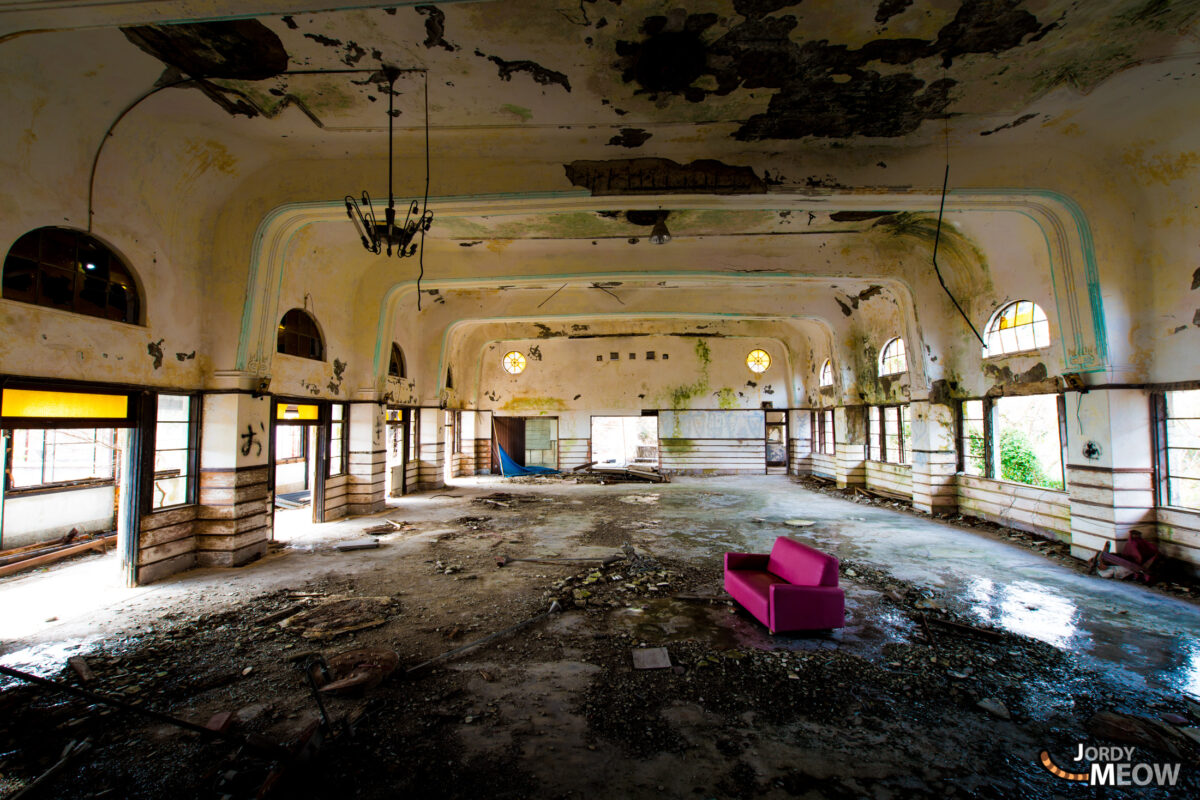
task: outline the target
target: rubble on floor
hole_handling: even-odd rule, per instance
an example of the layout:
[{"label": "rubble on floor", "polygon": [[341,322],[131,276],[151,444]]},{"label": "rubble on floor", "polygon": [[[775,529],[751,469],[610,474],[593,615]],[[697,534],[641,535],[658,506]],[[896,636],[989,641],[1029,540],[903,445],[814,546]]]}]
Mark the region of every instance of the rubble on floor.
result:
[{"label": "rubble on floor", "polygon": [[[223,713],[231,728],[305,751],[310,765],[289,765],[271,796],[324,798],[589,796],[1050,798],[1068,793],[1033,757],[1044,748],[1065,764],[1077,741],[1133,742],[1144,759],[1179,758],[1185,765],[1177,797],[1200,793],[1197,762],[1200,707],[1178,694],[1120,683],[1066,649],[989,625],[933,585],[908,581],[866,558],[842,558],[840,579],[859,605],[852,622],[886,620],[886,635],[865,647],[848,633],[773,637],[721,592],[720,538],[702,540],[695,508],[730,508],[729,517],[759,532],[768,525],[795,537],[823,536],[824,515],[802,529],[783,524],[810,509],[767,509],[710,491],[671,495],[676,483],[654,504],[623,504],[621,488],[577,502],[571,495],[491,498],[512,505],[464,524],[474,500],[447,503],[443,520],[415,523],[423,531],[455,526],[454,536],[400,537],[406,546],[338,555],[328,574],[234,603],[219,612],[175,613],[79,651],[92,675],[88,687],[203,724]],[[215,742],[73,699],[47,697],[8,682],[0,693],[0,786],[23,784],[56,763],[68,742],[91,739],[93,749],[54,778],[52,795],[86,798],[243,797],[260,786],[274,766]],[[323,692],[319,710],[304,673],[318,655],[351,693]],[[545,512],[587,514],[568,533],[559,522],[531,532]],[[347,725],[316,747],[313,733],[325,712]],[[63,657],[53,678],[77,682],[82,674]],[[1137,798],[1169,796],[1169,792],[1139,788]],[[652,652],[659,668],[636,668]],[[527,555],[497,567],[496,556]],[[545,616],[555,600],[566,610]]]}]

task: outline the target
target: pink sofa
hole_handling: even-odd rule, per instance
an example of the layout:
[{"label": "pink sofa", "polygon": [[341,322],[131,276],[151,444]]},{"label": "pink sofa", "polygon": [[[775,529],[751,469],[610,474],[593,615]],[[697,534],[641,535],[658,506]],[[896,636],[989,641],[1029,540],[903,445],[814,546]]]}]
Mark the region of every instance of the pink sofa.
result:
[{"label": "pink sofa", "polygon": [[804,630],[818,630],[844,627],[844,592],[838,585],[838,559],[787,537],[778,537],[770,554],[725,553],[724,570],[724,586],[730,595],[768,628],[771,633]]}]

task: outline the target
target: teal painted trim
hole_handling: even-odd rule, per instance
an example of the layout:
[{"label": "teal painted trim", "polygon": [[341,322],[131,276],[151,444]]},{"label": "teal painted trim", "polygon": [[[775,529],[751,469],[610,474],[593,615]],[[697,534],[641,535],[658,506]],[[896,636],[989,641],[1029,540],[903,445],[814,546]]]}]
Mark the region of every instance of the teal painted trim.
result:
[{"label": "teal painted trim", "polygon": [[1071,197],[1055,192],[1046,191],[1045,195],[1053,197],[1067,208],[1075,222],[1081,242],[1081,248],[1085,261],[1085,275],[1092,312],[1096,338],[1097,354],[1102,363],[1107,364],[1108,360],[1107,329],[1094,243],[1089,221],[1084,211]]},{"label": "teal painted trim", "polygon": [[[1080,240],[1080,248],[1084,261],[1084,277],[1092,314],[1093,332],[1096,344],[1096,354],[1100,364],[1083,372],[1099,372],[1107,369],[1108,359],[1107,328],[1093,237],[1087,215],[1074,199],[1062,193],[1053,190],[1032,188],[1018,189],[1003,189],[953,189],[948,194],[961,196],[982,195],[1026,195],[1045,198],[1061,206],[1070,214]],[[1052,277],[1054,260],[1050,258]],[[1037,224],[1041,227],[1041,223],[1031,216]]]},{"label": "teal painted trim", "polygon": [[293,209],[289,206],[280,206],[268,212],[256,230],[253,242],[245,292],[244,303],[236,362],[236,370],[246,369],[253,314],[256,303],[255,291],[262,263],[262,250],[266,233],[277,219]]},{"label": "teal painted trim", "polygon": [[[256,230],[253,242],[236,360],[236,369],[245,371],[248,361],[256,290],[261,266],[263,243],[267,232],[278,219],[296,212],[310,212],[329,211],[343,208],[343,200],[333,201],[315,201],[285,204],[274,208],[266,214]],[[429,203],[485,202],[503,200],[567,199],[592,197],[591,191],[582,190],[534,192],[515,192],[469,195],[453,195],[430,197]],[[306,226],[300,225],[288,235],[288,240],[282,244],[284,250],[296,232]],[[375,368],[377,374],[381,357],[376,347]],[[450,2],[477,2],[480,0],[450,0]],[[279,281],[281,287],[283,269],[281,264]],[[426,4],[422,2],[413,2],[413,6]]]}]

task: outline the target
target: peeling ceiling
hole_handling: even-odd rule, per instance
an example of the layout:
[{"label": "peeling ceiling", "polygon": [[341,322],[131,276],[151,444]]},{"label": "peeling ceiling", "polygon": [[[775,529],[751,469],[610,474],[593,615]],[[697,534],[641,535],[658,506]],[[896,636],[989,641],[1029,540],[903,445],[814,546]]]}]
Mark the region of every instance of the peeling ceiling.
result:
[{"label": "peeling ceiling", "polygon": [[[719,137],[748,141],[889,139],[938,135],[940,119],[986,117],[988,134],[1023,124],[1022,109],[1052,90],[1064,86],[1084,94],[1117,71],[1171,54],[1200,8],[1200,3],[1156,0],[962,0],[847,2],[835,0],[698,0],[683,8],[673,3],[606,0],[581,0],[576,7],[552,0],[512,3],[453,3],[122,28],[129,41],[171,70],[199,80],[194,86],[232,115],[273,117],[294,105],[327,131],[383,127],[381,66],[428,69],[432,124],[436,126],[617,125],[608,143],[616,153],[641,150],[670,134],[660,126],[684,123],[724,123]],[[423,99],[419,74],[397,84],[401,124],[419,124]],[[1013,119],[992,125],[992,117],[1006,114]]]}]

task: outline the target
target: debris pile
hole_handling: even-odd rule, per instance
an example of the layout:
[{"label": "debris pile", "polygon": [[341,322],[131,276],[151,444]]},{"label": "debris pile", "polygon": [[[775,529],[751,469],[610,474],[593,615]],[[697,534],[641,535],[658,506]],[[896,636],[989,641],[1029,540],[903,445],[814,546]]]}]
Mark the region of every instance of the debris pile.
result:
[{"label": "debris pile", "polygon": [[681,576],[652,557],[638,552],[626,544],[621,558],[610,558],[592,568],[554,582],[545,597],[549,599],[557,598],[566,607],[584,608],[621,607],[638,597],[664,597],[679,588]]},{"label": "debris pile", "polygon": [[593,482],[602,484],[628,482],[651,483],[664,483],[669,482],[669,477],[653,466],[640,464],[628,465],[606,465],[592,462],[575,468],[572,473],[580,482]]}]

